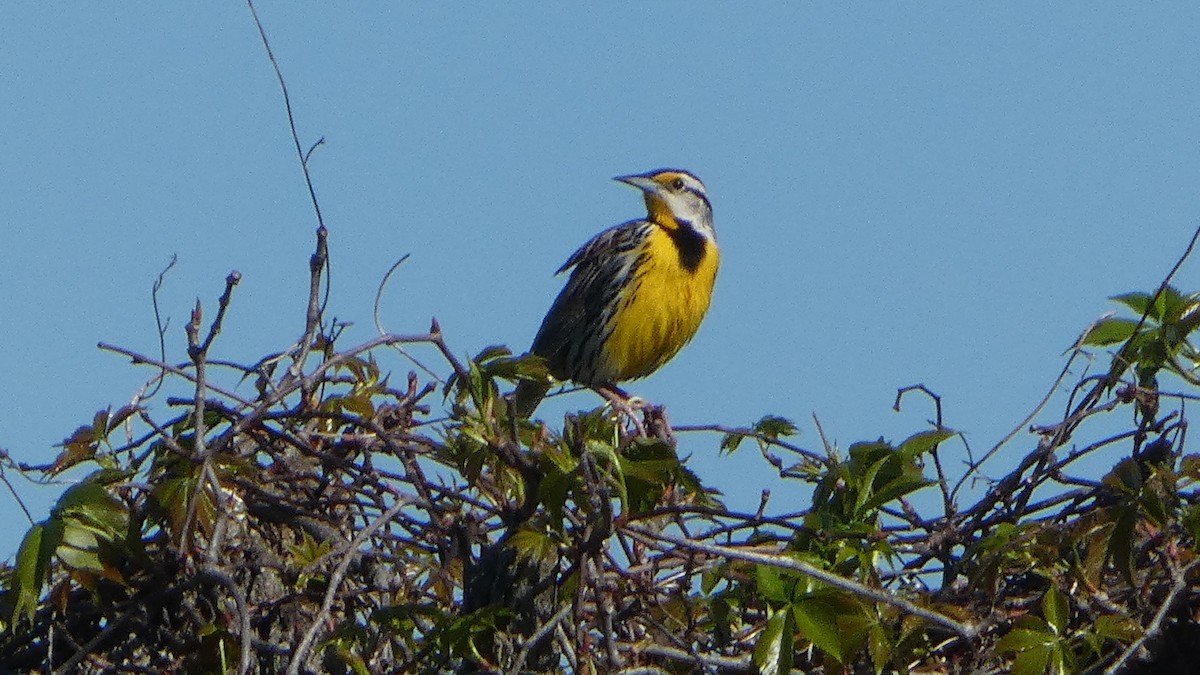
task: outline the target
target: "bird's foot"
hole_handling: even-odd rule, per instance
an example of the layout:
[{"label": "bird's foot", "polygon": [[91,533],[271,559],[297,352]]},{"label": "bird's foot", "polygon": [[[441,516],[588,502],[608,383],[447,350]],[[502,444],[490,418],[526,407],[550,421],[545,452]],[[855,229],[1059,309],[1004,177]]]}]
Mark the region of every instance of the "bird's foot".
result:
[{"label": "bird's foot", "polygon": [[[613,385],[602,385],[594,388],[609,404],[619,417],[624,416],[633,427],[635,435],[650,438],[657,438],[674,447],[675,438],[662,406],[655,405],[637,396],[632,396]],[[649,429],[652,433],[646,433]]]},{"label": "bird's foot", "polygon": [[618,420],[625,418],[632,424],[637,435],[646,435],[639,413],[646,405],[645,401],[638,397],[631,396],[626,392],[614,385],[599,385],[592,388],[605,399],[616,415]]}]

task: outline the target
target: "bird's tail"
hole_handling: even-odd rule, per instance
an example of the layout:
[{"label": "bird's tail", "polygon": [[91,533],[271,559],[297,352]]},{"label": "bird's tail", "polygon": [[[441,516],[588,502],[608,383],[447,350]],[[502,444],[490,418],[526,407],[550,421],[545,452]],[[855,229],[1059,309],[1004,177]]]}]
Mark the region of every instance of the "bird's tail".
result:
[{"label": "bird's tail", "polygon": [[513,394],[515,414],[520,418],[529,418],[552,387],[549,380],[520,380]]}]

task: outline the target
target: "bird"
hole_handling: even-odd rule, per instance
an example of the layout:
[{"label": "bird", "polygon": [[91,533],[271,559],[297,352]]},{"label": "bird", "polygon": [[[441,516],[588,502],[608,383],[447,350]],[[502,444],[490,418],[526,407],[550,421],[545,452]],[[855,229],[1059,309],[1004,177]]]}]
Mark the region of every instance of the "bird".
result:
[{"label": "bird", "polygon": [[[613,179],[641,190],[648,215],[605,229],[576,250],[556,272],[571,274],[547,313],[529,351],[545,359],[550,375],[557,381],[571,381],[594,389],[607,398],[628,401],[629,396],[617,387],[618,383],[648,376],[669,361],[695,336],[710,305],[720,260],[711,205],[704,183],[692,173],[678,169],[660,169]],[[514,412],[523,419],[531,416],[552,385],[550,380],[520,380],[514,394]]]}]

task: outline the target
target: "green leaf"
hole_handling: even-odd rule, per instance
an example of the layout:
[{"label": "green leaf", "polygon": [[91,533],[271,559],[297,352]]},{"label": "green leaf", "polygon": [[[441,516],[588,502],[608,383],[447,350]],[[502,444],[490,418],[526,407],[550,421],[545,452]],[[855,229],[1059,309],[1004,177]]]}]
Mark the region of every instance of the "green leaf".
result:
[{"label": "green leaf", "polygon": [[1188,300],[1178,290],[1171,286],[1165,286],[1157,296],[1154,317],[1162,324],[1174,323],[1178,321],[1183,312],[1188,306]]},{"label": "green leaf", "polygon": [[478,661],[485,661],[478,650],[477,643],[482,643],[494,632],[501,621],[511,617],[511,611],[500,606],[492,605],[461,616],[451,618],[436,636],[442,646],[443,652],[462,658],[468,658]]},{"label": "green leaf", "polygon": [[511,356],[512,353],[510,349],[503,345],[489,345],[482,350],[475,356],[473,360],[478,363],[482,363],[489,360],[498,358]]},{"label": "green leaf", "polygon": [[868,466],[858,482],[858,492],[853,515],[857,518],[862,518],[868,515],[866,505],[874,495],[874,488],[878,474],[887,465],[894,464],[892,456],[884,456]]},{"label": "green leaf", "polygon": [[1193,505],[1186,508],[1181,519],[1182,524],[1193,540],[1200,540],[1200,506]]},{"label": "green leaf", "polygon": [[877,675],[883,672],[891,658],[895,646],[890,632],[877,622],[870,624],[868,635],[868,651],[874,671]]},{"label": "green leaf", "polygon": [[425,625],[436,623],[445,624],[449,618],[443,609],[432,604],[416,604],[408,603],[381,607],[373,611],[370,616],[370,622],[378,625],[388,631],[393,638],[400,640],[411,647],[418,645],[418,620]]},{"label": "green leaf", "polygon": [[564,510],[570,490],[577,488],[577,477],[572,473],[566,473],[556,468],[547,472],[538,485],[538,500],[543,504],[551,518],[557,522],[562,522]]},{"label": "green leaf", "polygon": [[509,541],[509,545],[515,550],[520,558],[526,560],[545,561],[554,559],[557,555],[557,544],[551,535],[546,531],[537,529],[526,524],[520,527]]},{"label": "green leaf", "polygon": [[791,670],[794,650],[794,629],[790,607],[777,610],[768,609],[768,621],[755,647],[753,659],[760,675],[786,675]]},{"label": "green leaf", "polygon": [[1039,648],[1018,652],[1015,656],[1013,664],[1012,675],[1043,675],[1047,672],[1050,662],[1051,650],[1047,648],[1043,649]]},{"label": "green leaf", "polygon": [[89,479],[69,488],[62,496],[52,511],[52,518],[74,521],[79,526],[86,527],[106,541],[113,542],[123,540],[127,529],[128,514],[123,503],[114,498],[103,486],[94,481]]},{"label": "green leaf", "polygon": [[332,550],[333,542],[328,540],[318,541],[308,531],[301,530],[301,541],[286,546],[293,559],[295,565],[302,568],[308,566],[328,553]]},{"label": "green leaf", "polygon": [[673,449],[667,444],[657,440],[637,439],[625,449],[623,454],[614,457],[619,466],[627,496],[627,508],[632,513],[641,513],[654,508],[659,502],[667,486],[675,483],[682,467]]},{"label": "green leaf", "polygon": [[627,480],[632,478],[640,479],[657,487],[662,487],[665,480],[671,477],[673,469],[677,468],[678,464],[670,460],[650,460],[638,461],[630,460],[622,462],[622,468]]},{"label": "green leaf", "polygon": [[542,383],[546,383],[550,377],[548,363],[544,357],[530,354],[511,358],[503,368],[496,367],[497,376],[513,379],[527,380]]},{"label": "green leaf", "polygon": [[1128,617],[1116,615],[1105,615],[1097,618],[1094,627],[1095,634],[1105,639],[1115,641],[1123,645],[1130,644],[1144,633],[1144,629],[1139,623]]},{"label": "green leaf", "polygon": [[710,604],[710,620],[712,627],[712,635],[717,647],[722,648],[727,647],[732,641],[731,621],[730,617],[731,611],[730,603],[722,597],[715,597]]},{"label": "green leaf", "polygon": [[696,473],[681,463],[675,471],[674,476],[677,485],[689,498],[694,499],[695,503],[701,506],[723,509],[725,504],[716,496],[722,494],[718,489],[706,487],[701,483]]},{"label": "green leaf", "polygon": [[1092,346],[1105,346],[1122,343],[1132,337],[1137,326],[1137,321],[1124,318],[1106,318],[1095,323],[1083,337],[1080,344]]},{"label": "green leaf", "polygon": [[1134,577],[1133,564],[1133,552],[1134,532],[1138,519],[1137,508],[1124,508],[1119,511],[1109,542],[1108,553],[1116,570],[1125,576],[1126,580],[1132,582]]},{"label": "green leaf", "polygon": [[873,628],[877,628],[878,624],[873,615],[869,616],[865,608],[857,601],[846,595],[840,595],[837,599],[837,611],[836,622],[842,654],[840,661],[849,662],[867,643],[868,638]]},{"label": "green leaf", "polygon": [[1144,478],[1140,467],[1136,461],[1131,458],[1124,458],[1107,475],[1102,478],[1102,482],[1119,493],[1132,496],[1137,495],[1142,489]]},{"label": "green leaf", "polygon": [[1052,586],[1042,597],[1042,611],[1047,623],[1059,637],[1067,634],[1069,623],[1069,605],[1067,597],[1055,587]]},{"label": "green leaf", "polygon": [[838,620],[838,613],[831,604],[821,597],[810,597],[798,600],[792,604],[793,614],[798,632],[815,646],[841,663],[845,662],[847,656],[843,636]]},{"label": "green leaf", "polygon": [[958,432],[950,429],[939,429],[916,433],[901,443],[899,449],[900,454],[907,459],[916,458],[931,451],[943,442],[959,434]]},{"label": "green leaf", "polygon": [[1110,299],[1126,306],[1139,316],[1147,313],[1154,295],[1138,292],[1132,292],[1110,297]]},{"label": "green leaf", "polygon": [[934,484],[936,482],[921,475],[902,476],[880,487],[871,498],[863,505],[868,509],[874,509],[901,497]]},{"label": "green leaf", "polygon": [[71,520],[66,520],[63,525],[63,539],[57,550],[58,557],[68,567],[73,569],[96,573],[102,572],[105,568],[99,557],[98,549],[99,543],[95,534]]},{"label": "green leaf", "polygon": [[1045,647],[1053,643],[1056,639],[1049,626],[1042,618],[1027,614],[1017,620],[1013,629],[1001,637],[997,644],[998,651],[1005,652],[1013,652]]},{"label": "green leaf", "polygon": [[781,416],[767,415],[760,419],[753,425],[753,429],[756,433],[773,439],[782,436],[792,436],[798,434],[798,427],[790,420]]},{"label": "green leaf", "polygon": [[13,624],[23,618],[31,622],[35,615],[42,588],[48,576],[52,556],[62,538],[62,524],[44,522],[33,526],[23,538],[15,560],[15,570],[10,582],[12,590],[16,598],[12,618]]},{"label": "green leaf", "polygon": [[1043,675],[1047,670],[1057,640],[1046,623],[1037,617],[1026,615],[1016,622],[1018,627],[1011,630],[998,641],[996,649],[1002,653],[1014,653],[1014,658],[1012,671],[1014,675]]},{"label": "green leaf", "polygon": [[707,568],[701,574],[701,594],[708,597],[718,585],[725,580],[725,571],[720,568]]},{"label": "green leaf", "polygon": [[1050,672],[1054,675],[1069,675],[1078,672],[1075,666],[1072,654],[1063,642],[1058,642],[1050,649]]},{"label": "green leaf", "polygon": [[1106,517],[1112,515],[1110,510],[1097,511],[1098,517],[1082,523],[1073,532],[1074,540],[1083,543],[1082,554],[1079,561],[1080,570],[1086,580],[1094,586],[1099,587],[1109,559],[1109,545],[1114,523]]},{"label": "green leaf", "polygon": [[791,599],[791,583],[785,579],[782,572],[777,568],[767,565],[756,565],[755,570],[757,588],[759,597],[765,600],[776,603],[788,603]]},{"label": "green leaf", "polygon": [[725,455],[734,453],[741,443],[747,436],[743,434],[731,432],[724,435],[720,443],[719,450],[719,454]]}]

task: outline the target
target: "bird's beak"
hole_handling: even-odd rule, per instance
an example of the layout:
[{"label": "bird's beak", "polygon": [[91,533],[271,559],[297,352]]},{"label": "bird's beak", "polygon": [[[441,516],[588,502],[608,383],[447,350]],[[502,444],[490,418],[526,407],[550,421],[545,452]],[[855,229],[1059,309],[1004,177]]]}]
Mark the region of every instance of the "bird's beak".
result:
[{"label": "bird's beak", "polygon": [[614,180],[628,184],[637,188],[647,193],[656,192],[660,185],[646,175],[639,174],[637,175],[619,176],[614,178]]}]

